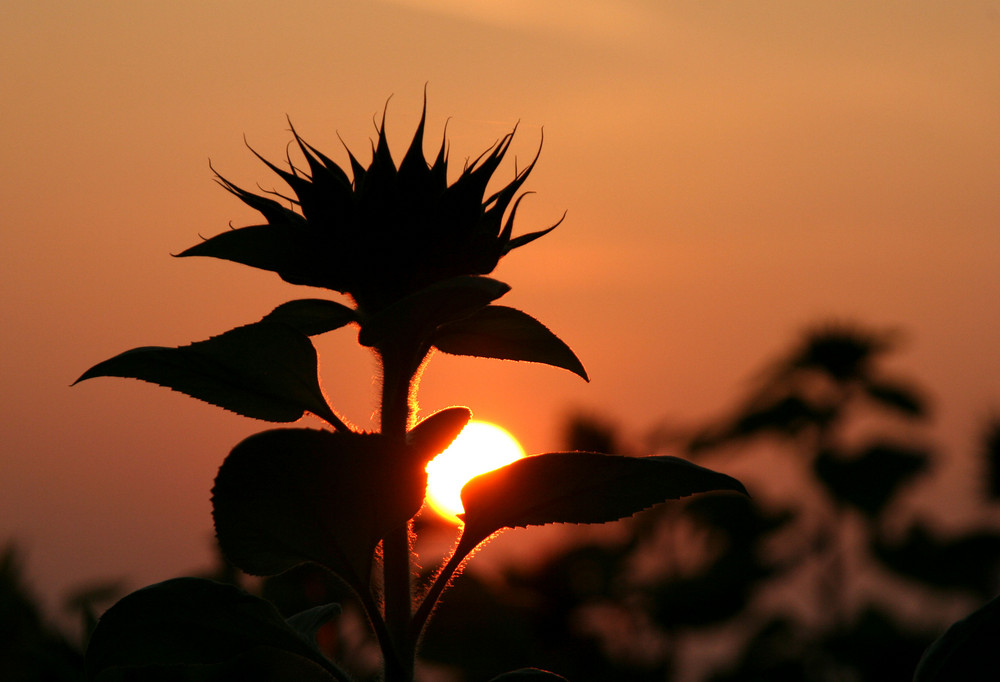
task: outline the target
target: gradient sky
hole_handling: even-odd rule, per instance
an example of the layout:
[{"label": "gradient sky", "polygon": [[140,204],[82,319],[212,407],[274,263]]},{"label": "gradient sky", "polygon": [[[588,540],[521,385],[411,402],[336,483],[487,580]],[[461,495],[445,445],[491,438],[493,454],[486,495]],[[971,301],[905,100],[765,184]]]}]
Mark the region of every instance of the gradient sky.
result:
[{"label": "gradient sky", "polygon": [[[970,452],[983,421],[1000,402],[1000,1],[607,0],[531,2],[250,0],[146,3],[7,0],[0,29],[0,219],[3,225],[0,290],[0,539],[15,538],[27,552],[32,583],[48,596],[96,578],[123,576],[133,588],[207,565],[211,543],[209,492],[216,468],[236,441],[267,426],[141,382],[101,379],[67,387],[84,369],[125,349],[145,345],[182,345],[257,319],[282,301],[316,294],[259,271],[209,259],[172,259],[169,254],[256,216],[213,182],[207,160],[238,185],[279,184],[244,146],[243,137],[266,157],[280,159],[290,138],[286,114],[309,142],[341,160],[339,136],[363,158],[386,100],[388,135],[399,158],[417,122],[425,83],[428,90],[428,148],[435,147],[447,120],[453,161],[475,156],[520,121],[513,149],[522,165],[534,155],[544,129],[544,148],[520,216],[520,232],[540,229],[569,212],[559,230],[505,260],[495,275],[515,287],[505,300],[539,318],[575,348],[593,378],[590,384],[557,369],[437,356],[428,367],[421,403],[426,411],[460,403],[516,433],[530,453],[557,448],[559,419],[574,407],[600,411],[637,436],[660,422],[688,423],[723,411],[762,362],[784,348],[804,325],[836,317],[905,331],[907,342],[892,367],[920,381],[936,400],[932,438],[954,457],[943,472],[956,480],[975,474],[959,455]],[[374,405],[371,363],[346,329],[320,341],[324,390],[349,419],[367,427]]]}]

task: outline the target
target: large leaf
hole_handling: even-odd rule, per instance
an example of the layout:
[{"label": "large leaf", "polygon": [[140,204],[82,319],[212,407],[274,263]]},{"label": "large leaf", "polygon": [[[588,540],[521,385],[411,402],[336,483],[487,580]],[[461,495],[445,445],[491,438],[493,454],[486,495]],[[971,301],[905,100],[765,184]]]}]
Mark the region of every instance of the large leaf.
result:
[{"label": "large leaf", "polygon": [[277,322],[289,325],[307,336],[313,336],[335,330],[358,320],[357,312],[349,307],[333,301],[322,299],[300,299],[287,302],[279,306],[261,320],[267,322]]},{"label": "large leaf", "polygon": [[158,384],[248,417],[277,422],[296,422],[307,410],[336,424],[341,424],[327,403],[318,382],[316,351],[308,337],[290,326],[271,322],[262,322],[236,328],[218,336],[178,348],[144,347],[130,350],[94,366],[73,383],[100,376],[134,378]]},{"label": "large leaf", "polygon": [[346,679],[343,674],[308,641],[288,625],[272,605],[235,587],[202,579],[180,578],[153,585],[126,596],[104,614],[90,641],[86,659],[87,678],[93,680],[169,680],[191,682],[243,679],[279,682],[291,678],[314,682]]},{"label": "large leaf", "polygon": [[377,346],[390,337],[405,335],[412,338],[421,339],[439,326],[466,317],[483,308],[509,291],[511,286],[492,278],[477,276],[459,276],[437,282],[395,302],[363,321],[358,341],[367,346]]},{"label": "large leaf", "polygon": [[408,448],[392,449],[381,435],[299,429],[277,429],[253,435],[236,446],[221,467],[213,489],[213,513],[219,544],[234,565],[253,575],[275,575],[309,560],[329,568],[357,591],[367,588],[375,547],[387,532],[405,525],[422,504],[426,486],[425,463]]},{"label": "large leaf", "polygon": [[519,310],[503,306],[488,306],[469,316],[442,326],[434,335],[433,342],[438,349],[449,354],[540,363],[566,369],[589,381],[587,374],[581,362],[569,347],[538,320]]},{"label": "large leaf", "polygon": [[1000,664],[1000,648],[996,645],[1000,639],[1000,597],[997,597],[975,612],[952,625],[925,653],[918,665],[914,677],[914,682],[988,682],[996,679]]},{"label": "large leaf", "polygon": [[464,510],[463,550],[470,550],[483,539],[501,529],[553,523],[602,523],[620,519],[664,501],[702,492],[726,490],[747,493],[742,484],[733,478],[675,457],[663,456],[637,458],[586,452],[563,452],[527,457],[472,479],[463,487],[461,494]]}]

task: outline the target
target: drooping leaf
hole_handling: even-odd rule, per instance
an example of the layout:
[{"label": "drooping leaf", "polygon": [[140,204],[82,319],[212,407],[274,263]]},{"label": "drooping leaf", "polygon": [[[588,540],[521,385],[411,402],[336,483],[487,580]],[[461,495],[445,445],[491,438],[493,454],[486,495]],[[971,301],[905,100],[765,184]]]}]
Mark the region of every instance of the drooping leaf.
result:
[{"label": "drooping leaf", "polygon": [[464,318],[439,327],[433,338],[434,346],[448,354],[541,363],[566,369],[589,381],[587,374],[581,362],[569,347],[539,321],[520,310],[503,306],[488,306]]},{"label": "drooping leaf", "polygon": [[215,528],[221,548],[232,563],[252,575],[275,575],[306,561],[315,562],[333,571],[355,590],[368,586],[375,547],[386,533],[405,524],[421,508],[426,486],[426,472],[407,447],[401,452],[388,447],[382,435],[300,429],[277,429],[256,434],[239,443],[225,460],[216,479],[212,497]]},{"label": "drooping leaf", "polygon": [[288,625],[272,605],[233,586],[195,578],[178,578],[148,587],[126,596],[104,614],[89,644],[86,660],[86,672],[88,680],[176,680],[186,682],[243,679],[280,682],[291,677],[312,682],[328,682],[347,678],[312,645]]},{"label": "drooping leaf", "polygon": [[461,497],[464,508],[463,550],[469,551],[482,540],[501,529],[553,523],[603,523],[627,517],[661,502],[707,491],[735,491],[746,494],[746,489],[736,479],[675,457],[663,456],[637,458],[586,452],[564,452],[530,456],[472,479],[462,488]]},{"label": "drooping leaf", "polygon": [[491,278],[476,276],[459,276],[440,281],[395,302],[364,321],[359,336],[359,342],[367,346],[378,346],[383,339],[404,334],[421,338],[442,324],[466,317],[507,293],[510,289],[509,285]]},{"label": "drooping leaf", "polygon": [[287,302],[278,306],[270,313],[261,320],[265,322],[273,322],[287,324],[307,336],[314,336],[338,329],[352,322],[359,321],[356,311],[349,307],[339,303],[323,299],[301,299]]},{"label": "drooping leaf", "polygon": [[288,325],[268,321],[239,327],[209,339],[178,348],[144,347],[127,351],[92,367],[73,383],[100,376],[134,378],[164,386],[245,416],[275,422],[291,422],[301,418],[307,410],[337,425],[342,424],[327,403],[318,382],[316,352],[308,337]]},{"label": "drooping leaf", "polygon": [[439,411],[422,420],[407,435],[408,444],[418,459],[426,465],[429,461],[442,452],[451,444],[468,423],[473,415],[467,407],[451,407]]},{"label": "drooping leaf", "polygon": [[954,624],[928,648],[918,665],[913,680],[917,682],[952,682],[958,680],[965,682],[986,682],[994,680],[1000,667],[1000,648],[996,645],[1000,638],[1000,597],[997,597],[970,615]]}]

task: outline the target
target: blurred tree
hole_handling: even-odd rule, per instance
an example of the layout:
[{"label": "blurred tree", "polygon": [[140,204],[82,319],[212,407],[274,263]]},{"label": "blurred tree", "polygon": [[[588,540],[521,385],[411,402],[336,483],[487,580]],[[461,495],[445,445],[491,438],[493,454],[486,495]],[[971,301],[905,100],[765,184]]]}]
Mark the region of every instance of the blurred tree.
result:
[{"label": "blurred tree", "polygon": [[[1000,535],[990,530],[971,530],[952,538],[937,537],[918,519],[899,540],[889,530],[892,509],[903,491],[929,472],[934,452],[914,438],[913,431],[928,419],[927,401],[913,384],[884,372],[884,359],[896,346],[896,335],[847,324],[832,324],[810,329],[790,351],[768,366],[754,390],[735,413],[698,433],[689,446],[693,453],[746,448],[755,440],[781,447],[806,464],[809,480],[792,482],[785,493],[802,514],[812,507],[819,523],[798,526],[796,545],[808,548],[778,578],[786,580],[811,569],[814,580],[807,589],[817,617],[809,627],[779,613],[765,619],[734,666],[712,678],[714,682],[763,679],[836,680],[909,680],[923,650],[947,623],[934,630],[907,621],[902,612],[888,605],[889,597],[859,583],[920,587],[923,594],[951,591],[954,598],[984,598],[995,593],[1000,544]],[[992,502],[988,495],[977,495],[982,506]],[[766,589],[770,576],[756,588]]]},{"label": "blurred tree", "polygon": [[45,621],[35,597],[24,583],[21,564],[16,548],[9,543],[0,553],[0,678],[7,682],[69,682],[83,680],[83,658],[82,647],[72,643]]},{"label": "blurred tree", "polygon": [[[890,532],[892,513],[904,491],[930,472],[934,452],[920,442],[919,431],[928,419],[927,399],[912,383],[885,372],[885,360],[898,343],[895,335],[840,323],[811,329],[787,352],[768,365],[738,409],[689,436],[685,450],[702,457],[754,458],[764,453],[784,454],[791,466],[772,499],[713,495],[680,504],[661,505],[622,524],[628,531],[614,543],[604,539],[576,545],[533,568],[511,567],[502,585],[469,581],[440,606],[440,618],[460,622],[470,642],[449,651],[427,645],[424,654],[469,674],[455,678],[472,680],[529,658],[573,680],[669,680],[683,677],[684,656],[692,642],[714,635],[730,638],[730,656],[717,656],[699,678],[713,682],[910,680],[922,652],[947,625],[945,614],[936,626],[910,622],[878,585],[902,588],[903,599],[943,597],[964,604],[996,594],[1000,536],[990,529],[971,529],[957,536],[941,537],[917,519],[902,534]],[[597,415],[570,417],[564,435],[569,449],[624,452],[614,425]],[[987,428],[982,452],[988,485],[970,493],[985,509],[1000,497],[1000,419]],[[487,605],[506,614],[487,631],[476,617]],[[756,466],[758,483],[781,476],[769,466]],[[486,646],[491,647],[489,671],[479,667]],[[744,474],[753,495],[754,474]],[[678,447],[674,437],[660,443]]]},{"label": "blurred tree", "polygon": [[[882,359],[895,347],[894,335],[845,324],[830,325],[810,329],[794,347],[767,367],[757,386],[734,414],[700,431],[690,443],[691,452],[747,446],[751,440],[767,439],[791,446],[792,454],[806,463],[812,479],[798,482],[811,493],[808,501],[817,519],[807,545],[813,548],[810,558],[820,563],[816,608],[832,629],[841,627],[853,618],[847,566],[856,536],[868,547],[880,537],[887,511],[902,489],[928,468],[932,454],[926,447],[908,444],[903,429],[927,418],[926,400],[909,382],[885,375]],[[857,443],[858,425],[888,417],[895,420],[887,434],[881,429]]]}]

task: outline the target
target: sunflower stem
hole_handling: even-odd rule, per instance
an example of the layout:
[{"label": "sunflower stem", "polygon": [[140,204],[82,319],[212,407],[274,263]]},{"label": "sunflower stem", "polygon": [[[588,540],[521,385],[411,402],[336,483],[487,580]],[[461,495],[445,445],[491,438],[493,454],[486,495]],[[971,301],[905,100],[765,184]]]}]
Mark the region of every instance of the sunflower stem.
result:
[{"label": "sunflower stem", "polygon": [[[415,656],[415,640],[410,633],[413,599],[411,529],[408,523],[389,532],[383,539],[382,547],[383,551],[384,609],[386,626],[393,645],[391,651],[384,648],[386,682],[412,682]],[[402,451],[406,443],[406,435],[411,417],[411,396],[415,383],[414,379],[419,363],[413,361],[414,352],[409,344],[398,342],[379,349],[383,375],[381,415],[381,434]]]}]

